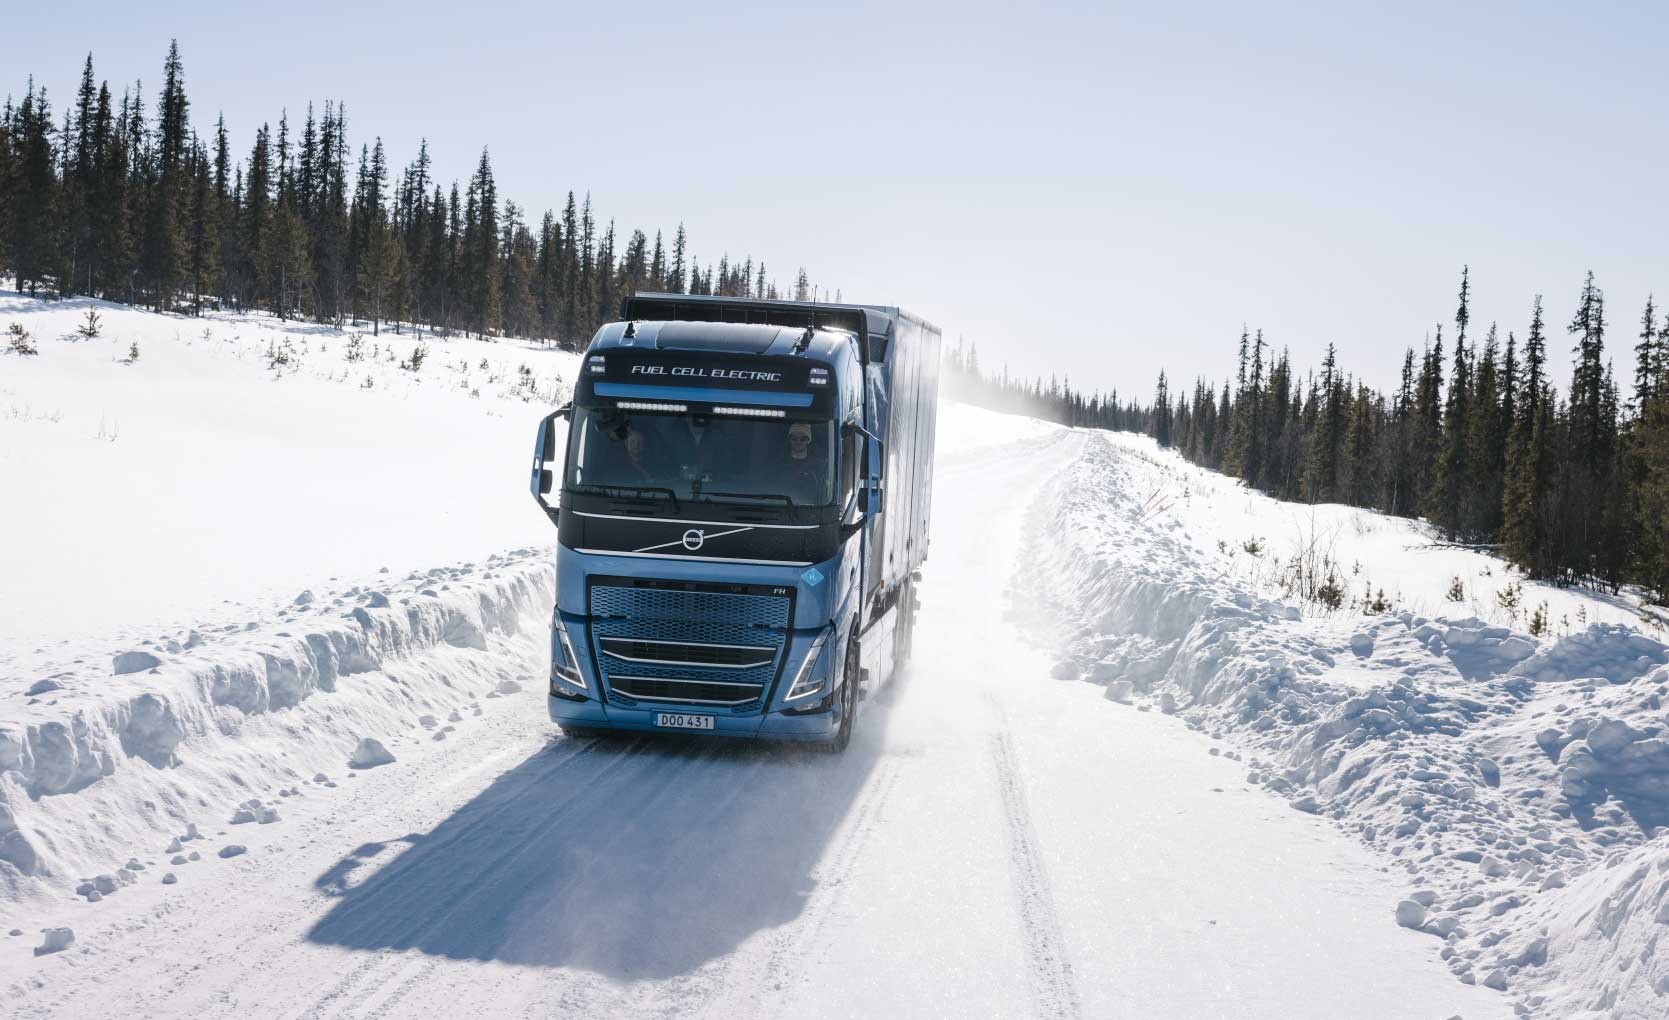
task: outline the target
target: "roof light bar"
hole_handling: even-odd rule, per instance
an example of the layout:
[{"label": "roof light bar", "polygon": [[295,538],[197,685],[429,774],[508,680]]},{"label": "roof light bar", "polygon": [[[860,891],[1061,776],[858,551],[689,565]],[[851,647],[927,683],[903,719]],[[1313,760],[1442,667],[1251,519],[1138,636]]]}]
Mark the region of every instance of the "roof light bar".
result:
[{"label": "roof light bar", "polygon": [[679,403],[667,403],[632,401],[621,400],[616,402],[616,407],[621,410],[638,411],[671,412],[688,412],[688,405]]},{"label": "roof light bar", "polygon": [[749,417],[782,419],[786,417],[786,411],[775,409],[723,406],[714,406],[712,410],[716,414]]}]

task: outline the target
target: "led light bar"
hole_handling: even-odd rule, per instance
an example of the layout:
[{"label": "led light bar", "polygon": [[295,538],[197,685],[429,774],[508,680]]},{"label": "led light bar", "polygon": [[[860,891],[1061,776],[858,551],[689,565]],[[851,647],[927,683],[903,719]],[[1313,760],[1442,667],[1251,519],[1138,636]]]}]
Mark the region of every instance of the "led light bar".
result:
[{"label": "led light bar", "polygon": [[786,411],[775,409],[723,406],[714,406],[712,410],[714,414],[748,417],[781,419],[786,417]]},{"label": "led light bar", "polygon": [[606,364],[603,356],[597,355],[589,358],[587,364],[588,369],[591,374],[596,375],[603,374],[606,369]]},{"label": "led light bar", "polygon": [[826,368],[815,367],[810,370],[808,383],[813,386],[826,386],[829,381],[829,374]]},{"label": "led light bar", "polygon": [[640,411],[673,412],[687,412],[688,408],[687,404],[631,401],[620,400],[616,402],[616,407],[621,410]]}]

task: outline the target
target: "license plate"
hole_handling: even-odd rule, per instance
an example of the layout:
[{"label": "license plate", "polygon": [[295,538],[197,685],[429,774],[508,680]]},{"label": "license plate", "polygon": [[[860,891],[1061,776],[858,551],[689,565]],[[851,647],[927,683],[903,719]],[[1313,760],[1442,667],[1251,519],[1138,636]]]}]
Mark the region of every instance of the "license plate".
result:
[{"label": "license plate", "polygon": [[701,715],[661,712],[656,715],[656,725],[660,727],[706,730],[714,729],[715,717],[708,715]]}]

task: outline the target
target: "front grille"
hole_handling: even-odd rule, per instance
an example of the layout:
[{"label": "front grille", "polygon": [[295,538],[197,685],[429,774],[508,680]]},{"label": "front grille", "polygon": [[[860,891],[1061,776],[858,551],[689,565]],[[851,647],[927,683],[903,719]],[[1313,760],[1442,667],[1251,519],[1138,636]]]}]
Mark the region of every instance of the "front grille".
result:
[{"label": "front grille", "polygon": [[590,589],[591,629],[597,661],[611,703],[631,705],[641,701],[723,706],[740,712],[756,708],[766,695],[779,670],[791,611],[790,598],[774,595],[691,590],[670,585],[666,587],[595,584]]},{"label": "front grille", "polygon": [[632,676],[616,676],[612,685],[616,693],[637,700],[672,701],[684,703],[732,706],[748,705],[758,701],[762,692],[762,685],[741,683]]},{"label": "front grille", "polygon": [[721,645],[690,642],[655,641],[638,638],[605,637],[599,640],[605,655],[624,662],[655,663],[688,666],[709,666],[739,668],[749,668],[768,665],[774,660],[776,649],[768,645]]}]

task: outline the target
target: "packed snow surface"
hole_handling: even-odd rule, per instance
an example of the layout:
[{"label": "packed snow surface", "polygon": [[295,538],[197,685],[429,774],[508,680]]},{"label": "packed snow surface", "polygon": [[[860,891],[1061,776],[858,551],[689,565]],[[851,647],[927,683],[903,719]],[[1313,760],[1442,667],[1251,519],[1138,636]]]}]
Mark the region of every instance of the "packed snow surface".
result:
[{"label": "packed snow surface", "polygon": [[[1513,608],[1497,596],[1515,581],[1495,559],[1434,544],[1419,526],[1343,509],[1276,505],[1129,437],[1084,433],[954,405],[942,407],[933,532],[915,660],[896,689],[867,703],[847,754],[681,740],[566,738],[551,729],[542,701],[554,572],[550,527],[525,493],[527,447],[573,359],[510,343],[433,339],[421,372],[379,354],[348,362],[352,334],[228,314],[204,322],[105,308],[105,337],[63,342],[85,308],[0,297],[0,320],[28,317],[42,354],[1,359],[0,449],[33,496],[0,504],[0,554],[34,594],[6,589],[0,648],[0,933],[0,991],[10,1016],[430,1016],[441,1001],[453,1015],[940,1016],[1235,1018],[1663,1017],[1669,978],[1653,952],[1669,911],[1669,762],[1661,699],[1669,690],[1669,654],[1630,602],[1522,586]],[[1340,572],[1349,597],[1327,609],[1285,567],[1307,556]],[[1547,601],[1552,632],[1529,636],[1526,609]],[[99,413],[122,419],[119,436],[99,438]],[[70,471],[94,458],[103,484]],[[269,364],[286,341],[301,363]],[[1362,605],[1383,584],[1389,605]]]}]

